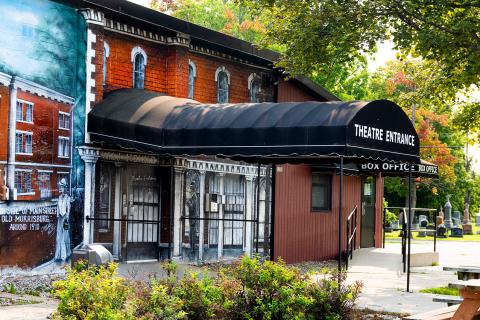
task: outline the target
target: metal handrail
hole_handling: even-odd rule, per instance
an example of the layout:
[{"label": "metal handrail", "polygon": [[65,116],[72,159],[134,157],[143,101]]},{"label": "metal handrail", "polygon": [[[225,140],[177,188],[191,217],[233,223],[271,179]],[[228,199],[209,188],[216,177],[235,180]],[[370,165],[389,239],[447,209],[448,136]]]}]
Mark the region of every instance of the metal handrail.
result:
[{"label": "metal handrail", "polygon": [[358,212],[358,208],[356,205],[354,208],[349,214],[347,218],[347,248],[346,267],[347,271],[348,269],[348,262],[350,258],[350,261],[353,257],[353,251],[355,250],[356,246],[357,221]]}]

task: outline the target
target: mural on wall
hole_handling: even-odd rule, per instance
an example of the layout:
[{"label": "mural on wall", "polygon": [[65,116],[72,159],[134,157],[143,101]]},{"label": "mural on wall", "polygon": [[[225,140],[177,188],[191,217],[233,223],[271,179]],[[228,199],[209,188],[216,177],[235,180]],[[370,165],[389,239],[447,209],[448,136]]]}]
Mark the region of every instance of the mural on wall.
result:
[{"label": "mural on wall", "polygon": [[71,248],[81,241],[81,221],[83,206],[83,163],[74,147],[84,142],[85,97],[85,61],[86,31],[84,19],[74,8],[50,0],[24,0],[18,1],[0,0],[0,10],[7,13],[0,20],[0,128],[0,267],[45,268],[51,265],[61,265],[70,259]]}]

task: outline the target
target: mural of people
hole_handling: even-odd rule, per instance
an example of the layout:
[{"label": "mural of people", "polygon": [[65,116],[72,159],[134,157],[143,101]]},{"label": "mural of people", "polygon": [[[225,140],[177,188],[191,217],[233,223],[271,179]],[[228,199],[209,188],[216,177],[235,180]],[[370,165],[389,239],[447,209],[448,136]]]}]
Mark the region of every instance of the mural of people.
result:
[{"label": "mural of people", "polygon": [[70,196],[66,192],[66,188],[67,186],[66,181],[63,177],[59,184],[59,189],[60,195],[58,201],[57,222],[56,245],[56,249],[55,253],[54,260],[64,262],[69,258],[71,254],[70,239],[70,231],[69,233],[70,225],[70,204],[71,200]]}]

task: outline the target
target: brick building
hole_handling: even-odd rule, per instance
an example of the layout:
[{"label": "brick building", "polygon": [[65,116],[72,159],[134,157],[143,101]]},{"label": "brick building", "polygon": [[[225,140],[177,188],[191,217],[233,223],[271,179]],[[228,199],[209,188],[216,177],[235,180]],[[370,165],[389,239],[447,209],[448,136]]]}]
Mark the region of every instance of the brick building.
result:
[{"label": "brick building", "polygon": [[[418,161],[418,137],[409,119],[398,106],[388,101],[362,102],[340,102],[335,96],[305,77],[297,77],[288,81],[272,66],[278,58],[278,53],[258,49],[252,44],[125,1],[85,0],[82,11],[87,23],[87,103],[86,144],[77,148],[85,162],[84,243],[97,242],[104,244],[117,259],[124,261],[157,259],[167,257],[186,260],[216,260],[255,252],[274,259],[281,257],[288,262],[329,259],[339,256],[348,247],[380,247],[382,238],[383,180],[381,171],[364,170],[361,164],[367,161]],[[396,141],[383,139],[383,132],[392,132],[406,139]],[[343,178],[345,163],[351,176]],[[371,130],[382,133],[372,138]],[[347,230],[357,230],[356,234],[347,235]]]},{"label": "brick building", "polygon": [[[22,78],[0,73],[0,124],[1,129],[0,140],[0,166],[8,191],[9,200],[28,201],[49,200],[58,196],[57,184],[63,177],[67,182],[70,180],[71,160],[72,113],[73,99],[58,92]],[[3,200],[8,199],[5,194]]]}]

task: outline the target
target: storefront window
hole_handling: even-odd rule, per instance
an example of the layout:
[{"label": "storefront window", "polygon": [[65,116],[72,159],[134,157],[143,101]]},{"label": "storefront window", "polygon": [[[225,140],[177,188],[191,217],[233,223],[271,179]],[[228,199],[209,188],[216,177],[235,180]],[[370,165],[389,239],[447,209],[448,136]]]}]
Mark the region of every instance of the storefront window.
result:
[{"label": "storefront window", "polygon": [[312,192],[311,196],[312,206],[312,211],[327,211],[331,209],[331,175],[322,173],[312,172]]}]

